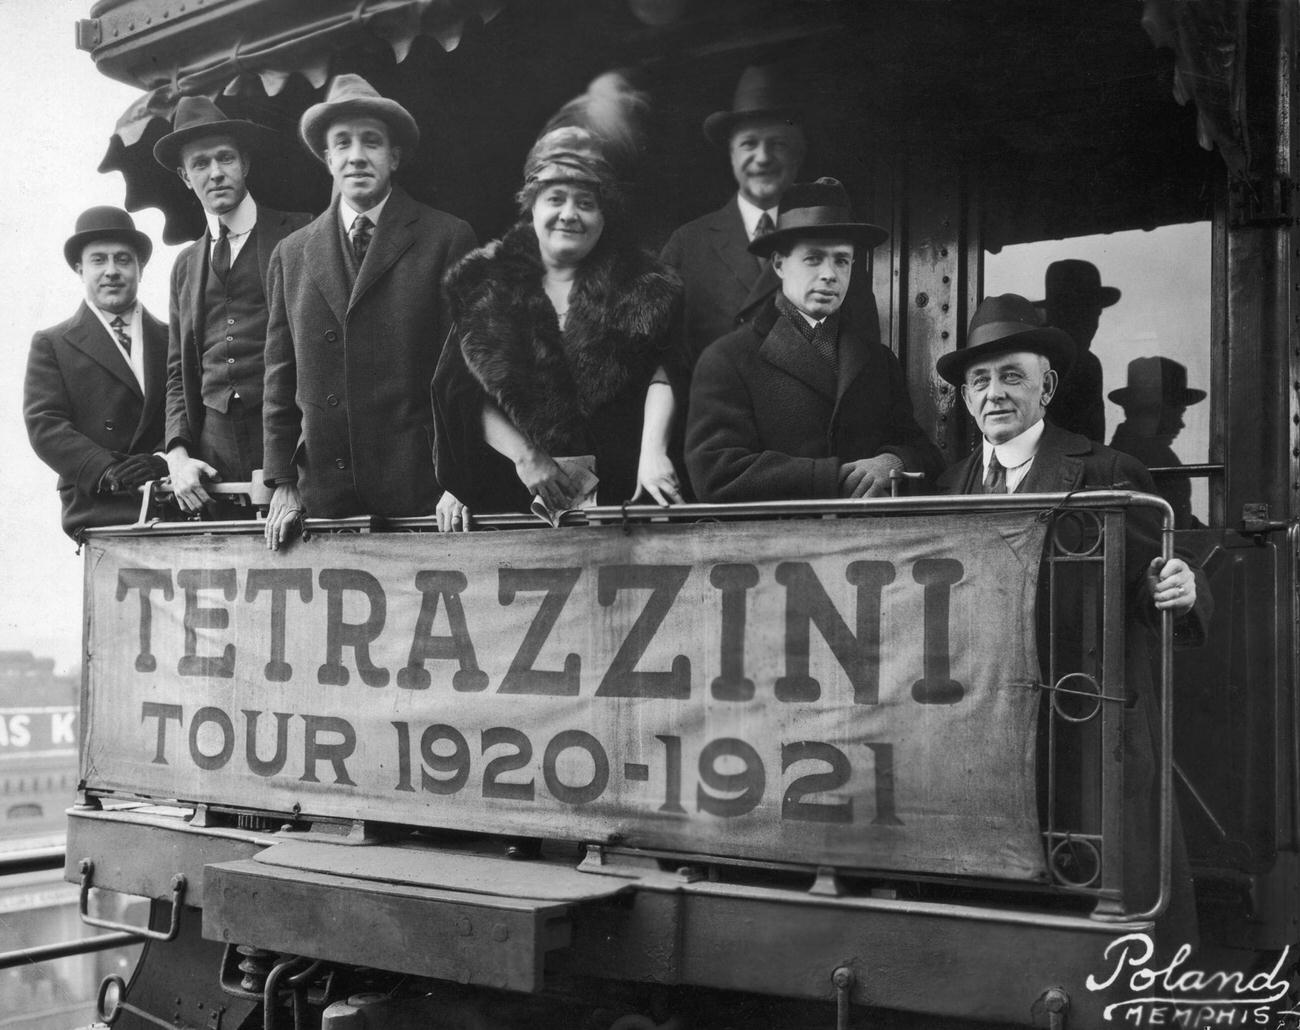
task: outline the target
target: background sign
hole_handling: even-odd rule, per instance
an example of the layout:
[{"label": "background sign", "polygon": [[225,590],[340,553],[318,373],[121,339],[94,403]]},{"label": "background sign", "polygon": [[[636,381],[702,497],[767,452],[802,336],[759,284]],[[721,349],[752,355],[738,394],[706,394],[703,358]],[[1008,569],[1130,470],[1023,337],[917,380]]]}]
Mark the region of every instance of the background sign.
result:
[{"label": "background sign", "polygon": [[89,786],[166,798],[500,833],[536,835],[843,867],[1040,878],[1044,872],[1033,782],[1037,702],[1033,602],[1043,529],[1031,514],[998,513],[880,519],[524,530],[471,534],[319,535],[274,554],[256,536],[104,537],[88,544],[89,700],[82,769]]}]

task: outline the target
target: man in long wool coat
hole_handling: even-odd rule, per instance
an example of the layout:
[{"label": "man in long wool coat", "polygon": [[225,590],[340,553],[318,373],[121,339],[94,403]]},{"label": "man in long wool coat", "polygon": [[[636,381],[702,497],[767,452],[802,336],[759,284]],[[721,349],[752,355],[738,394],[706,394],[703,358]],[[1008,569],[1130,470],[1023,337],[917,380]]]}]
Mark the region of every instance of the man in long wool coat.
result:
[{"label": "man in long wool coat", "polygon": [[325,213],[281,242],[272,256],[264,399],[265,481],[275,488],[265,534],[272,550],[289,540],[302,516],[339,517],[367,514],[394,517],[431,514],[441,493],[433,469],[430,383],[448,327],[439,289],[445,271],[477,244],[473,231],[465,222],[419,203],[391,181],[404,154],[415,150],[419,127],[400,104],[381,96],[359,75],[343,75],[334,79],[327,99],[304,112],[299,132],[310,150],[328,165],[339,196]]}]

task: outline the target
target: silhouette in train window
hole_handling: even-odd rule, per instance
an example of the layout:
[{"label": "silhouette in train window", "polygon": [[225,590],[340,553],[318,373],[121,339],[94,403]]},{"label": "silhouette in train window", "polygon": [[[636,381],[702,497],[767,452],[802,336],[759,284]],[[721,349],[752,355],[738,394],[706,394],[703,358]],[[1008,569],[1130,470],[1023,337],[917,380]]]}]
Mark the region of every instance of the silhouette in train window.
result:
[{"label": "silhouette in train window", "polygon": [[[1182,465],[1171,444],[1185,427],[1184,417],[1187,407],[1202,402],[1208,394],[1203,390],[1187,387],[1187,367],[1169,358],[1160,356],[1138,357],[1129,362],[1126,386],[1109,392],[1108,398],[1124,409],[1124,420],[1116,427],[1110,446],[1138,458],[1149,468],[1167,468]],[[1176,528],[1203,528],[1203,523],[1192,513],[1190,480],[1179,476],[1167,476],[1158,481],[1157,488],[1174,510]]]},{"label": "silhouette in train window", "polygon": [[1090,348],[1098,329],[1102,310],[1117,303],[1121,295],[1121,289],[1102,284],[1097,266],[1085,260],[1067,259],[1049,263],[1045,275],[1045,299],[1035,304],[1044,314],[1046,324],[1062,329],[1070,335],[1076,346],[1074,363],[1068,375],[1063,379],[1047,414],[1048,418],[1060,426],[1097,442],[1105,442],[1105,408],[1103,399],[1101,362]]}]

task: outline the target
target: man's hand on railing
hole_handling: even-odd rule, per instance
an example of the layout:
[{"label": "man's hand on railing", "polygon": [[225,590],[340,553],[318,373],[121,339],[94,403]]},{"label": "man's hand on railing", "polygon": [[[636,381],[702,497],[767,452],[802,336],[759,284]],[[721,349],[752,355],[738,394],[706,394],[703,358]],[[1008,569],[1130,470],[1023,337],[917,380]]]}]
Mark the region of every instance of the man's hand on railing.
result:
[{"label": "man's hand on railing", "polygon": [[196,512],[212,500],[203,484],[204,476],[214,482],[220,479],[217,470],[202,460],[191,457],[183,446],[177,446],[167,453],[167,465],[172,492],[180,508],[187,512]]},{"label": "man's hand on railing", "polygon": [[134,490],[151,480],[160,479],[168,474],[167,462],[160,456],[155,454],[133,454],[107,468],[102,475],[100,482],[100,491],[116,493]]},{"label": "man's hand on railing", "polygon": [[1160,557],[1155,557],[1147,568],[1147,581],[1157,609],[1170,610],[1177,614],[1189,610],[1195,605],[1197,597],[1195,575],[1183,559],[1173,558],[1166,561]]},{"label": "man's hand on railing", "polygon": [[274,551],[288,545],[301,529],[305,512],[297,484],[285,483],[276,486],[271,499],[265,527],[265,536],[268,549]]}]

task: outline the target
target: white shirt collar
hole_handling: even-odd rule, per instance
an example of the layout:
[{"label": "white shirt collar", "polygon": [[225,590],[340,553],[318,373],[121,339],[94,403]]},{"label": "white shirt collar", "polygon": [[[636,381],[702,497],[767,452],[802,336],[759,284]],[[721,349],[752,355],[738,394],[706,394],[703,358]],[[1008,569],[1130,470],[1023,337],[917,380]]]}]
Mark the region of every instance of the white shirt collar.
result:
[{"label": "white shirt collar", "polygon": [[351,207],[345,199],[340,198],[339,210],[341,221],[345,234],[350,234],[352,226],[355,220],[362,215],[366,215],[374,226],[378,225],[383,210],[392,193],[390,188],[389,193],[378,203],[367,210],[358,212]]},{"label": "white shirt collar", "polygon": [[777,215],[776,207],[766,210],[762,209],[753,204],[737,192],[736,198],[748,240],[753,239],[758,223],[764,213],[768,214],[775,225]]},{"label": "white shirt collar", "polygon": [[1014,492],[1027,473],[1034,458],[1045,427],[1045,420],[1041,418],[1018,436],[995,446],[986,437],[983,441],[983,468],[987,470],[991,453],[996,453],[999,463],[1007,472],[1007,487],[1009,492]]},{"label": "white shirt collar", "polygon": [[220,236],[220,227],[223,222],[229,227],[229,235],[231,239],[245,235],[255,227],[257,215],[257,206],[251,195],[247,193],[237,207],[224,215],[216,215],[205,211],[209,234],[214,242]]}]

